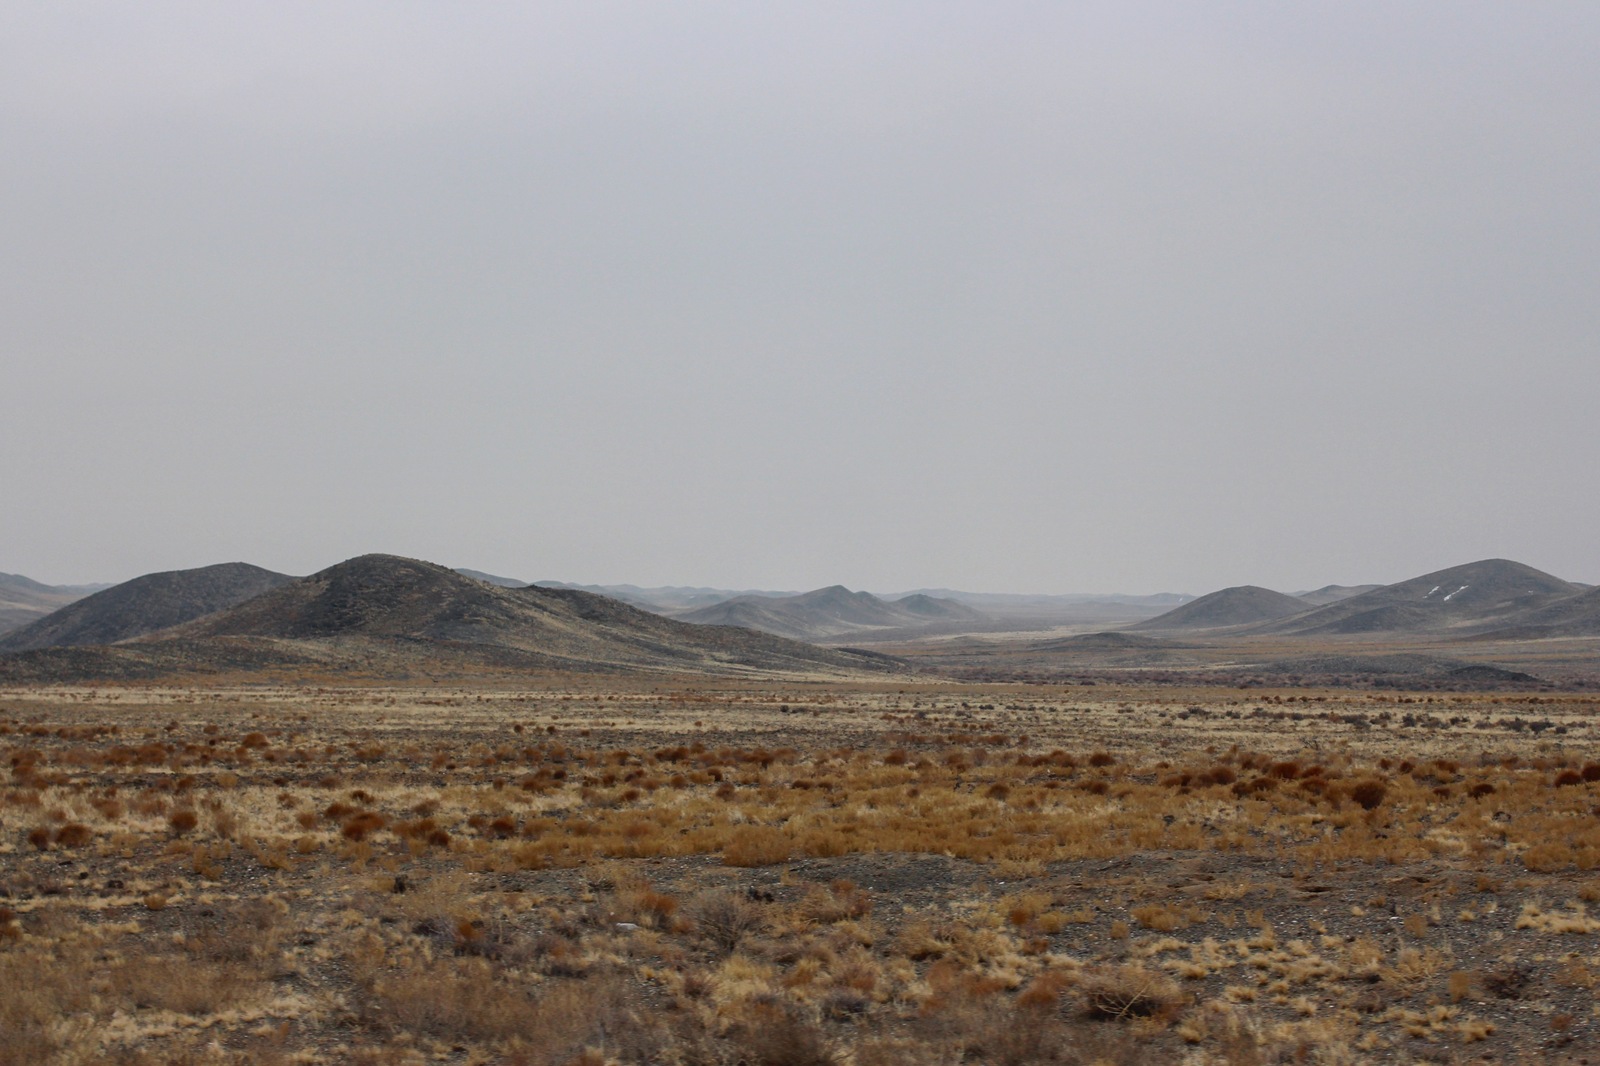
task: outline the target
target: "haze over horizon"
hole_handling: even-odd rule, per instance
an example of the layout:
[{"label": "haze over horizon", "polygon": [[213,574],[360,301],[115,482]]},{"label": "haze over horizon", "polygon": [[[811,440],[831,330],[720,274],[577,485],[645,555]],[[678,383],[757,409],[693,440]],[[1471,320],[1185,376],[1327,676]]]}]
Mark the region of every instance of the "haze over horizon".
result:
[{"label": "haze over horizon", "polygon": [[1480,558],[1508,557],[1573,581],[1600,582],[1596,559],[1600,300],[1600,7],[1587,4],[1100,4],[652,5],[591,3],[467,9],[439,4],[190,3],[0,6],[0,348],[7,396],[0,431],[0,569],[56,584],[104,581],[234,560],[301,575],[365,552],[390,552],[532,580],[747,588],[1159,593],[1391,582]]}]

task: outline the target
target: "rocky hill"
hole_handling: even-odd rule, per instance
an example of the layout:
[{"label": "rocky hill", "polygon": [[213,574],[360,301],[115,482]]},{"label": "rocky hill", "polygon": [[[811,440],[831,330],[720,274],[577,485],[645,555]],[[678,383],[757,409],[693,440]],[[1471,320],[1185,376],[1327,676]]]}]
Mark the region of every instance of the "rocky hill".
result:
[{"label": "rocky hill", "polygon": [[824,649],[735,628],[695,625],[653,615],[612,599],[579,591],[533,587],[509,588],[483,582],[431,563],[385,555],[368,555],[349,560],[306,578],[289,581],[225,610],[112,648],[35,651],[0,659],[0,678],[32,679],[62,674],[75,678],[221,673],[267,669],[313,671],[390,678],[488,672],[634,670],[732,674],[897,672],[899,661],[863,652]]},{"label": "rocky hill", "polygon": [[1228,588],[1202,596],[1159,616],[1129,627],[1136,631],[1166,631],[1208,629],[1237,626],[1283,618],[1304,613],[1312,608],[1302,599],[1257,586],[1246,585]]},{"label": "rocky hill", "polygon": [[854,592],[837,585],[797,595],[781,597],[761,596],[739,597],[680,615],[681,620],[702,624],[737,626],[800,640],[836,639],[869,634],[873,631],[903,631],[959,623],[983,622],[983,614],[958,602],[917,594],[889,602],[865,592]]},{"label": "rocky hill", "polygon": [[1523,617],[1582,591],[1578,586],[1523,564],[1503,559],[1490,559],[1445,569],[1353,596],[1303,614],[1262,625],[1257,632],[1285,635],[1318,635],[1408,633],[1422,634],[1467,633],[1516,625]]},{"label": "rocky hill", "polygon": [[233,606],[295,579],[245,563],[226,563],[194,569],[148,574],[79,599],[0,638],[0,653],[55,647],[115,644],[179,624]]}]

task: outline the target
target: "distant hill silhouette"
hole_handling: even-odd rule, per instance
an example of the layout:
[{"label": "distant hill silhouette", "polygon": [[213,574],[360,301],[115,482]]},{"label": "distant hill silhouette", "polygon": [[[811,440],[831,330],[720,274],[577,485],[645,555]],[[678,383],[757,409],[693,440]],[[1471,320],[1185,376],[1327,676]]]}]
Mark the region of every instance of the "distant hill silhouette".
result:
[{"label": "distant hill silhouette", "polygon": [[1523,564],[1503,559],[1490,559],[1448,568],[1338,601],[1304,614],[1261,625],[1257,632],[1287,635],[1324,635],[1378,633],[1465,633],[1517,624],[1519,617],[1581,592],[1577,586]]},{"label": "distant hill silhouette", "polygon": [[1228,588],[1202,596],[1154,618],[1128,627],[1131,631],[1163,631],[1220,628],[1256,623],[1303,613],[1311,609],[1304,600],[1257,586],[1246,585]]},{"label": "distant hill silhouette", "polygon": [[1384,587],[1378,584],[1370,584],[1355,586],[1345,586],[1334,584],[1312,591],[1294,593],[1295,598],[1299,599],[1312,606],[1323,606]]},{"label": "distant hill silhouette", "polygon": [[590,592],[620,600],[653,612],[675,617],[700,608],[742,597],[784,597],[796,595],[795,591],[737,590],[690,586],[672,586],[642,587],[630,584],[602,585],[586,585],[553,580],[540,580],[532,583],[541,587],[570,589]]},{"label": "distant hill silhouette", "polygon": [[53,586],[44,584],[21,575],[0,573],[0,634],[8,633],[33,622],[75,601],[107,587],[103,585],[69,586]]},{"label": "distant hill silhouette", "polygon": [[79,599],[34,622],[0,638],[0,653],[66,646],[109,645],[164,629],[235,605],[295,579],[245,563],[228,563],[198,568],[145,575]]},{"label": "distant hill silhouette", "polygon": [[0,677],[73,676],[151,676],[274,669],[312,669],[391,677],[490,670],[664,671],[730,674],[891,672],[904,668],[897,660],[862,652],[824,649],[735,628],[692,625],[651,614],[615,600],[580,591],[491,585],[435,564],[387,555],[366,555],[280,585],[228,609],[113,648],[36,651],[0,660]]},{"label": "distant hill silhouette", "polygon": [[740,597],[679,615],[682,620],[701,624],[732,625],[801,640],[814,640],[843,637],[876,629],[899,630],[923,628],[931,624],[984,621],[983,614],[965,605],[916,593],[897,601],[886,601],[865,592],[852,592],[838,585],[788,597],[752,596]]},{"label": "distant hill silhouette", "polygon": [[511,588],[519,588],[531,583],[519,579],[504,577],[467,568],[457,568],[454,572],[491,584]]}]

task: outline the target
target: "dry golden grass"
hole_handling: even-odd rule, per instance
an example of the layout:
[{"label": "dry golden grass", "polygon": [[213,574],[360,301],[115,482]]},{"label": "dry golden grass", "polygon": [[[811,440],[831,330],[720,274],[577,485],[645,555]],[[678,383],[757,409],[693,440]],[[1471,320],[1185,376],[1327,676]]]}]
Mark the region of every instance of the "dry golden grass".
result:
[{"label": "dry golden grass", "polygon": [[[1565,697],[1253,693],[1005,688],[585,682],[540,689],[48,690],[0,695],[0,1064],[121,1062],[896,1063],[1407,1061],[1567,1061],[1595,1054],[1600,890],[1600,765],[1592,760],[1592,703]],[[1503,726],[1537,716],[1565,732]]]}]

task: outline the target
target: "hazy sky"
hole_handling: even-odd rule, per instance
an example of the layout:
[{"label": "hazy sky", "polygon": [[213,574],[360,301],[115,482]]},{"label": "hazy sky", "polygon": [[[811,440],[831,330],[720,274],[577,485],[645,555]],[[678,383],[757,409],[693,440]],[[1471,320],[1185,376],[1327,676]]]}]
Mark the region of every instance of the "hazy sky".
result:
[{"label": "hazy sky", "polygon": [[1203,591],[1244,582],[1288,589],[1401,578],[1486,556],[1511,557],[1576,580],[1600,581],[1600,3],[1564,3],[651,3],[0,3],[0,570],[69,583],[238,559],[301,574],[366,551],[388,551],[532,579],[793,588],[839,583],[882,591],[940,585],[990,591]]}]

